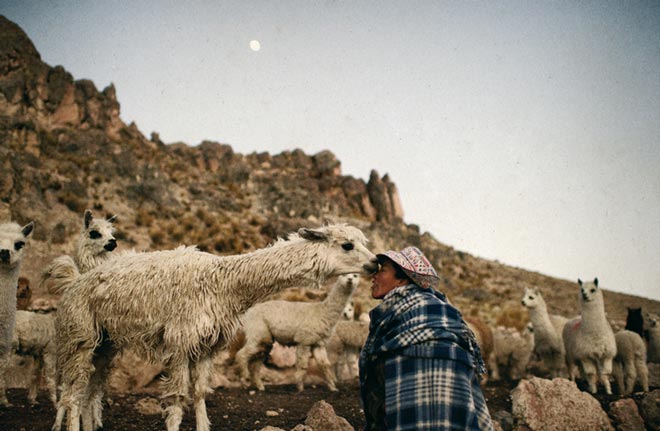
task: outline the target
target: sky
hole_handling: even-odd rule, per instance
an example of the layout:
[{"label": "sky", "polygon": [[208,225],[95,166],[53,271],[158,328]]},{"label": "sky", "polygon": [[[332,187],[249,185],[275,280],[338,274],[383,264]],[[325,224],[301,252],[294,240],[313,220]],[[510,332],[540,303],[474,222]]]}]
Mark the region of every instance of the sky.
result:
[{"label": "sky", "polygon": [[443,243],[473,255],[571,281],[599,279],[602,288],[660,300],[660,3],[628,1],[287,1],[66,1],[0,0],[0,13],[24,28],[47,64],[64,66],[76,79],[91,79],[99,90],[114,83],[124,123],[134,122],[147,137],[155,131],[165,143],[182,142],[195,146],[205,139],[225,143],[241,154],[266,151],[273,154],[298,148],[311,155],[328,148],[341,162],[343,174],[367,180],[372,169],[389,176],[398,188],[407,223],[414,223]]}]

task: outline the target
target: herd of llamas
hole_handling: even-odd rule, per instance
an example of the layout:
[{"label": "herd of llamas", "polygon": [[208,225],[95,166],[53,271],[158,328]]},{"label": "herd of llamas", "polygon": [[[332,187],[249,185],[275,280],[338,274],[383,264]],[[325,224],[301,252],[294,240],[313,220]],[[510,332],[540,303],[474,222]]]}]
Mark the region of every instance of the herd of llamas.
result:
[{"label": "herd of llamas", "polygon": [[[0,225],[0,404],[10,406],[5,391],[5,372],[12,354],[30,355],[35,361],[28,389],[28,401],[35,404],[41,380],[45,381],[50,399],[56,408],[53,430],[60,430],[66,421],[67,431],[92,431],[102,428],[103,395],[113,358],[124,349],[130,349],[145,359],[162,364],[164,370],[162,384],[167,431],[179,430],[185,406],[192,403],[198,431],[210,430],[205,400],[216,353],[229,351],[228,363],[236,367],[245,381],[260,390],[266,389],[259,373],[275,344],[296,347],[294,382],[300,392],[312,357],[330,390],[336,391],[337,376],[356,377],[358,356],[370,330],[367,313],[355,320],[352,298],[362,275],[372,274],[377,268],[376,256],[367,248],[367,239],[359,229],[345,224],[331,224],[315,229],[302,228],[264,248],[246,254],[220,257],[184,245],[173,250],[145,252],[115,252],[114,218],[94,218],[88,209],[83,215],[82,229],[71,256],[59,256],[43,269],[39,283],[60,297],[56,313],[42,313],[26,310],[30,300],[29,283],[19,275],[24,249],[35,228],[33,221],[22,227],[13,222]],[[572,319],[550,314],[538,288],[527,288],[520,303],[528,310],[529,322],[521,333],[515,328],[497,327],[493,329],[477,317],[465,317],[476,336],[493,380],[505,377],[516,381],[529,375],[534,363],[542,365],[550,378],[583,379],[594,394],[600,385],[611,395],[611,376],[621,394],[630,394],[638,383],[643,391],[649,391],[647,362],[660,362],[660,327],[657,316],[648,315],[645,322],[640,309],[630,309],[625,329],[614,333],[605,313],[602,293],[595,278],[591,283],[578,280],[580,315]],[[292,287],[319,287],[334,279],[324,299],[309,302],[283,299],[267,300],[269,296]],[[329,351],[337,352],[334,369],[328,356]]]}]

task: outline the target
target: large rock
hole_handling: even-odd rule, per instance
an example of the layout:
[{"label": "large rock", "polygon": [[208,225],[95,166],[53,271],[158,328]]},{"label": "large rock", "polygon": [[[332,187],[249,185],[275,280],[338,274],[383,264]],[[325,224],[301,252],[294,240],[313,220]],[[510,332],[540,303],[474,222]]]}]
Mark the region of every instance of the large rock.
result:
[{"label": "large rock", "polygon": [[644,394],[640,402],[640,412],[648,429],[652,431],[660,431],[660,388]]},{"label": "large rock", "polygon": [[579,390],[574,382],[560,378],[550,380],[533,377],[529,380],[521,380],[517,387],[512,391],[512,412],[517,430],[525,430],[562,431],[566,430],[579,431],[614,430],[607,415],[603,410],[597,400],[589,394]]},{"label": "large rock", "polygon": [[305,421],[305,425],[309,427],[314,431],[354,431],[354,429],[345,418],[337,416],[332,405],[322,400],[314,404],[310,410]]},{"label": "large rock", "polygon": [[645,430],[644,421],[640,415],[638,408],[634,400],[630,398],[623,399],[620,399],[610,404],[610,409],[609,413],[613,420],[613,422],[616,427],[617,431],[640,431]]}]

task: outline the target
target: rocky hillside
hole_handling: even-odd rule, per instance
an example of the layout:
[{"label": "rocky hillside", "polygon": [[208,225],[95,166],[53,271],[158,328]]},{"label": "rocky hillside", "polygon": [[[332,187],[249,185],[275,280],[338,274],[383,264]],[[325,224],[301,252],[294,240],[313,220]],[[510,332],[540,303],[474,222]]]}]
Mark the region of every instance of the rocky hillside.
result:
[{"label": "rocky hillside", "polygon": [[[265,246],[276,238],[303,226],[318,226],[326,219],[349,222],[365,230],[374,252],[411,244],[423,249],[443,275],[443,289],[465,312],[478,313],[491,320],[519,326],[527,318],[519,303],[525,286],[540,286],[552,311],[570,315],[577,312],[577,286],[575,281],[561,280],[471,256],[437,240],[430,234],[402,221],[403,214],[396,186],[374,166],[368,182],[341,174],[341,163],[330,150],[311,155],[295,150],[273,155],[266,153],[238,154],[230,146],[208,140],[196,146],[163,143],[155,132],[147,139],[136,124],[125,124],[120,117],[120,105],[113,85],[99,91],[91,80],[75,80],[64,67],[45,64],[30,39],[18,26],[0,15],[0,221],[36,222],[36,228],[23,269],[24,275],[36,282],[40,268],[54,256],[72,251],[85,209],[91,208],[97,216],[116,214],[120,249],[152,250],[170,248],[180,244],[197,244],[200,249],[217,254],[241,253]],[[640,306],[660,312],[660,303],[636,297],[606,292],[607,313],[615,320],[625,319],[626,306]],[[360,294],[368,303],[366,287]],[[37,296],[46,294],[37,288]],[[608,280],[601,280],[606,289]]]}]

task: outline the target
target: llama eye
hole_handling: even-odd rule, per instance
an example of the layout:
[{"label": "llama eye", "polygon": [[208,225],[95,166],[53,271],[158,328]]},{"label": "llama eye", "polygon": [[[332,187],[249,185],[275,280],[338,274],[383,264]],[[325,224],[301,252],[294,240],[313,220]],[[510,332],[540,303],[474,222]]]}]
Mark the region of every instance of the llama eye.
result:
[{"label": "llama eye", "polygon": [[23,248],[25,244],[25,242],[21,241],[17,241],[14,245],[15,250],[17,251]]},{"label": "llama eye", "polygon": [[90,230],[89,237],[92,239],[97,239],[101,237],[102,236],[98,231],[94,230],[92,230],[91,232]]},{"label": "llama eye", "polygon": [[354,249],[354,245],[353,244],[349,242],[350,243],[346,243],[342,244],[342,248],[346,251],[349,251]]},{"label": "llama eye", "polygon": [[597,290],[594,288],[593,288],[589,291],[592,293],[593,293]]}]

